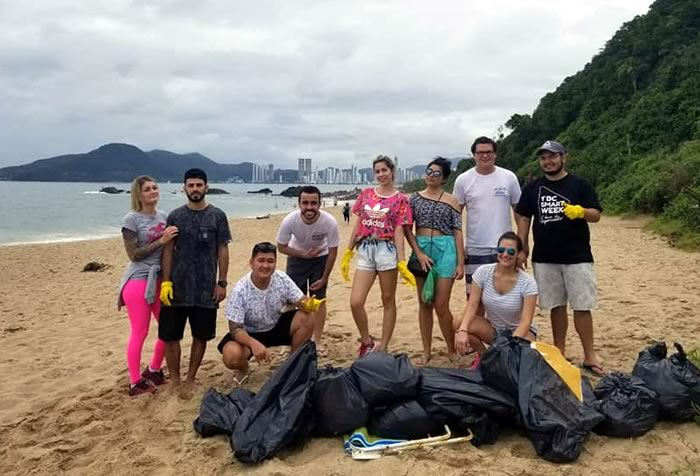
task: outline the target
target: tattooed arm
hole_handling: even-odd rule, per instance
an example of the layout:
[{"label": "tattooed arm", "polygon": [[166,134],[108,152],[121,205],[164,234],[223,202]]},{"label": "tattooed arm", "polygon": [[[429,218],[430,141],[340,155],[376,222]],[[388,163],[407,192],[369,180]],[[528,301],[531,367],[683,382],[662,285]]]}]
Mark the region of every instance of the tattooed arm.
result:
[{"label": "tattooed arm", "polygon": [[138,245],[138,236],[136,232],[123,228],[122,231],[122,235],[126,252],[130,260],[135,262],[142,260],[154,251],[158,249],[163,245],[160,238],[157,240],[140,247]]},{"label": "tattooed arm", "polygon": [[122,234],[126,252],[130,260],[134,262],[143,260],[145,258],[151,253],[174,239],[177,235],[178,230],[176,226],[169,226],[164,230],[163,234],[159,239],[140,247],[138,245],[138,237],[137,232],[124,228],[122,228]]}]

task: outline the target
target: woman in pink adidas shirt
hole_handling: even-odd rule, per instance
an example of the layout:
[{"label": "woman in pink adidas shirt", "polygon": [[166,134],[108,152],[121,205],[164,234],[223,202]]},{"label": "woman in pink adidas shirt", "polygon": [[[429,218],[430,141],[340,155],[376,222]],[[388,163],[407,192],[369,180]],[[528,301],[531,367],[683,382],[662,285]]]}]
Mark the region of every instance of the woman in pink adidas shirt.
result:
[{"label": "woman in pink adidas shirt", "polygon": [[[405,261],[403,225],[412,225],[412,213],[407,197],[398,191],[394,185],[395,165],[389,157],[380,155],[373,162],[374,173],[378,186],[362,190],[351,211],[357,216],[348,247],[341,262],[341,272],[345,281],[349,281],[349,264],[356,251],[358,256],[355,273],[353,278],[350,302],[352,314],[360,335],[359,358],[373,351],[386,351],[395,326],[397,313],[395,297],[397,282],[397,274],[400,273],[406,282],[415,286],[415,279],[408,269]],[[383,309],[382,337],[377,343],[369,333],[368,319],[365,307],[366,299],[376,277],[379,277]]]}]

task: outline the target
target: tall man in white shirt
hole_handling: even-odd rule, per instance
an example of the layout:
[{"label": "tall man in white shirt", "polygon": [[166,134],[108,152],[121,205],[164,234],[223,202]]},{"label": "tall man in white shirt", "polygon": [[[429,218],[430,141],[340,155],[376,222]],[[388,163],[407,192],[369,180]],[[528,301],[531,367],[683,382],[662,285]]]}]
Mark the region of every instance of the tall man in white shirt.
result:
[{"label": "tall man in white shirt", "polygon": [[465,257],[465,274],[468,297],[473,273],[481,265],[497,262],[496,248],[499,237],[507,231],[513,231],[513,222],[512,217],[521,195],[521,188],[514,173],[506,169],[496,166],[496,157],[497,143],[491,139],[483,136],[477,138],[471,146],[475,166],[460,175],[455,182],[453,194],[462,208],[466,208]]},{"label": "tall man in white shirt", "polygon": [[[336,259],[339,242],[339,231],[337,221],[330,213],[320,210],[321,200],[321,193],[316,186],[303,186],[300,191],[298,198],[299,209],[292,212],[283,219],[277,234],[277,245],[280,252],[288,256],[287,261],[286,273],[305,294],[309,293],[319,299],[325,300],[328,280]],[[314,315],[314,341],[320,344],[327,313],[325,301]]]}]

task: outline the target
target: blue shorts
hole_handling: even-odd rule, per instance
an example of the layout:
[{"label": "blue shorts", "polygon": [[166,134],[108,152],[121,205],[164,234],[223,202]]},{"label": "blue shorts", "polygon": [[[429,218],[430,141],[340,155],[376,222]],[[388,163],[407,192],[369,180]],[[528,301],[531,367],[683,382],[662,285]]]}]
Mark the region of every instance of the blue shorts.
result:
[{"label": "blue shorts", "polygon": [[376,272],[396,269],[398,261],[396,248],[392,241],[385,240],[381,240],[363,239],[357,246],[357,256],[356,269],[364,271],[372,271]]},{"label": "blue shorts", "polygon": [[[436,271],[438,278],[454,278],[457,262],[457,256],[454,236],[447,235],[435,236],[432,237],[419,235],[416,239],[419,246],[422,251],[433,260],[433,268]],[[416,253],[412,253],[410,260],[417,261]],[[410,268],[416,267],[415,263]]]}]

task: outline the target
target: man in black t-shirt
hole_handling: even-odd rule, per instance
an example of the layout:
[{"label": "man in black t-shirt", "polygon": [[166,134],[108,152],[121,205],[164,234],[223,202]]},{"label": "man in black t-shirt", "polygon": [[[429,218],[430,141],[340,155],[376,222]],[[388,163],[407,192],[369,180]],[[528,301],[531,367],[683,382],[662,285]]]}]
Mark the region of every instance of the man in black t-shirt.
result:
[{"label": "man in black t-shirt", "polygon": [[539,292],[539,304],[542,309],[550,309],[554,344],[565,355],[565,345],[568,326],[567,303],[573,308],[575,328],[581,340],[584,353],[583,368],[600,375],[606,373],[594,350],[594,336],[591,310],[597,305],[596,284],[590,242],[589,222],[594,223],[600,220],[602,209],[594,190],[583,178],[568,173],[565,168],[567,156],[565,148],[558,142],[546,141],[537,152],[540,167],[545,175],[526,185],[516,209],[518,216],[518,233],[524,244],[524,256],[520,257],[525,262],[529,250],[528,241],[530,222],[534,216],[533,231],[534,246],[532,256],[533,269]]},{"label": "man in black t-shirt", "polygon": [[185,173],[184,188],[188,201],[186,205],[172,211],[167,218],[167,226],[176,225],[179,231],[177,238],[167,243],[163,250],[161,300],[164,305],[161,309],[158,332],[158,337],[166,343],[166,360],[173,385],[180,384],[180,343],[188,319],[193,340],[186,383],[193,383],[206,349],[206,342],[215,337],[217,307],[226,297],[227,276],[229,260],[228,247],[231,237],[227,217],[223,211],[207,203],[205,197],[208,189],[206,173],[199,169],[190,169]]}]

